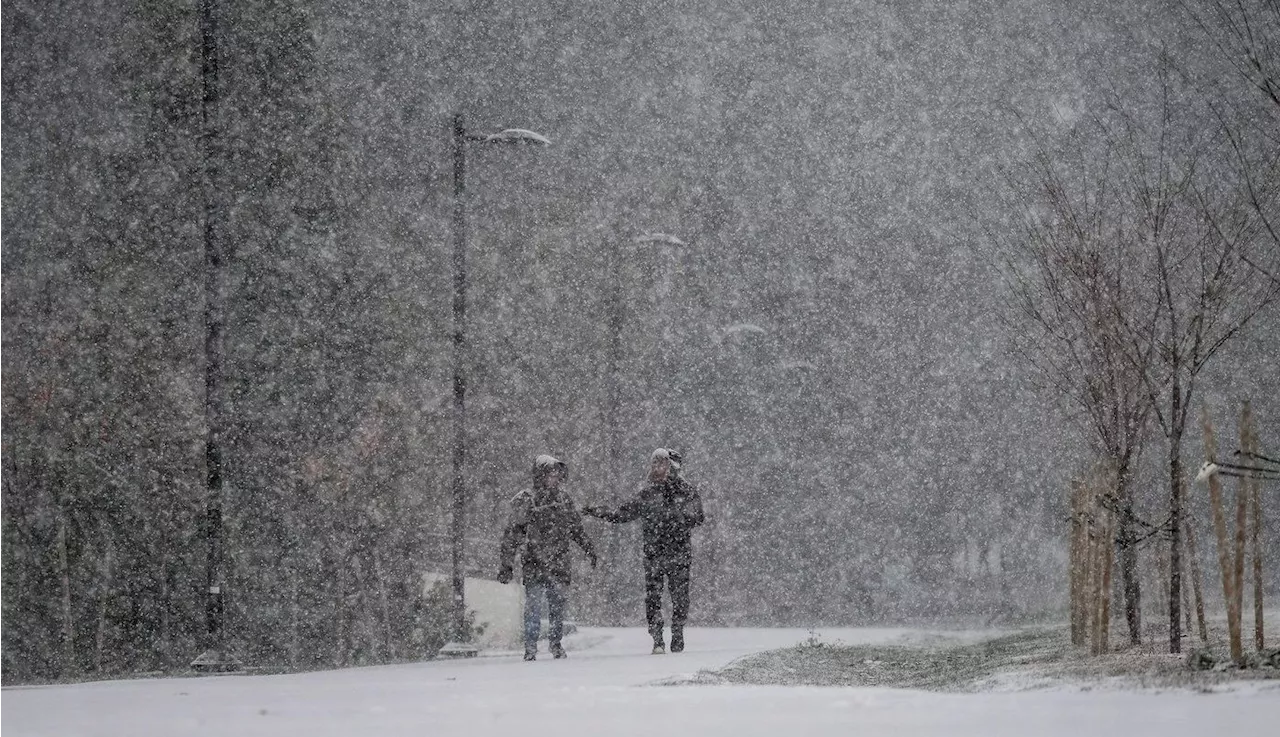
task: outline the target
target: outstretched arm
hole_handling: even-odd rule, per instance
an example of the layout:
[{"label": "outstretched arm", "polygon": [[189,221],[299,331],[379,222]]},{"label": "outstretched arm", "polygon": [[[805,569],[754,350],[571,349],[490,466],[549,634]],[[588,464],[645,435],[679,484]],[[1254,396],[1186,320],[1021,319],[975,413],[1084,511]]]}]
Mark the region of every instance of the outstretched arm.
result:
[{"label": "outstretched arm", "polygon": [[583,513],[611,523],[627,523],[639,518],[642,508],[639,498],[628,501],[621,506],[615,511],[609,511],[606,507],[594,506],[584,507]]},{"label": "outstretched arm", "polygon": [[681,510],[687,524],[690,528],[698,526],[704,523],[705,519],[705,515],[700,494],[695,487],[690,486],[687,498]]},{"label": "outstretched arm", "polygon": [[598,559],[593,543],[586,533],[580,517],[575,509],[571,506],[572,516],[571,514],[570,531],[571,538],[581,547],[591,563],[592,567],[596,566]]}]

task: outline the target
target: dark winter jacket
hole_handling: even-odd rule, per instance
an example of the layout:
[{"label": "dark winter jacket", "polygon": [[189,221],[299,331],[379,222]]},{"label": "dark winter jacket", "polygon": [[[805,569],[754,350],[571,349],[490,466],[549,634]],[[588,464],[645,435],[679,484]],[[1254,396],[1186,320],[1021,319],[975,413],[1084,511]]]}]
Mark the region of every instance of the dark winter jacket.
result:
[{"label": "dark winter jacket", "polygon": [[499,579],[509,576],[513,569],[515,554],[522,547],[522,576],[525,583],[547,581],[568,585],[572,577],[570,542],[576,542],[593,561],[597,557],[593,546],[586,534],[578,511],[571,498],[562,490],[537,488],[520,492],[512,499],[510,518],[501,542]]},{"label": "dark winter jacket", "polygon": [[644,555],[646,559],[688,564],[691,559],[691,530],[704,522],[705,517],[699,492],[694,485],[677,476],[664,482],[650,484],[643,488],[637,497],[624,503],[614,512],[596,507],[585,511],[611,523],[625,523],[640,519],[642,523]]}]

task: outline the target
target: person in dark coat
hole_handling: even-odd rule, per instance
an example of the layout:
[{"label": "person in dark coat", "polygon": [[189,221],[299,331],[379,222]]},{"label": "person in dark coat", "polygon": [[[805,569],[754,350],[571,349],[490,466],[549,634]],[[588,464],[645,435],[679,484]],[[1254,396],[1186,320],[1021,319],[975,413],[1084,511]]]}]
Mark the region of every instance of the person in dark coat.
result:
[{"label": "person in dark coat", "polygon": [[664,585],[669,589],[672,605],[670,652],[681,652],[684,648],[684,628],[689,609],[690,566],[692,558],[691,530],[704,522],[705,517],[699,490],[681,476],[682,456],[673,449],[659,448],[652,453],[648,482],[634,499],[629,500],[613,511],[597,506],[584,507],[583,513],[613,523],[625,523],[640,519],[642,524],[645,586],[645,610],[649,631],[653,638],[653,654],[666,652],[663,632],[664,625],[661,604]]},{"label": "person in dark coat", "polygon": [[594,568],[598,561],[592,542],[586,534],[578,511],[572,500],[559,486],[567,474],[566,464],[550,455],[539,455],[534,463],[532,488],[521,491],[512,499],[510,517],[502,538],[498,582],[508,583],[512,580],[515,555],[521,547],[522,579],[525,589],[524,616],[524,660],[535,661],[541,622],[542,599],[546,598],[549,624],[549,650],[556,659],[567,657],[561,643],[563,632],[563,617],[572,576],[570,541],[580,546]]}]

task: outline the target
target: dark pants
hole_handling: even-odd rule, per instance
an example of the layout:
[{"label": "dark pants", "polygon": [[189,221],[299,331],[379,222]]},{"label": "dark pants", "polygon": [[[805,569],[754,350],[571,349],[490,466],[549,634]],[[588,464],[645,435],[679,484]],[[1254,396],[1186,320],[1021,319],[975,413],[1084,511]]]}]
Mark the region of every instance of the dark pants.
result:
[{"label": "dark pants", "polygon": [[682,559],[666,559],[646,558],[644,563],[646,596],[645,601],[646,618],[650,632],[656,640],[661,639],[664,625],[661,607],[664,582],[670,592],[672,607],[672,620],[671,624],[673,632],[682,630],[687,618],[689,607],[690,575],[690,562]]},{"label": "dark pants", "polygon": [[563,616],[566,605],[568,586],[554,581],[539,580],[525,582],[524,625],[524,642],[526,649],[536,648],[540,632],[543,595],[547,600],[549,627],[548,638],[551,645],[560,644],[563,632]]}]

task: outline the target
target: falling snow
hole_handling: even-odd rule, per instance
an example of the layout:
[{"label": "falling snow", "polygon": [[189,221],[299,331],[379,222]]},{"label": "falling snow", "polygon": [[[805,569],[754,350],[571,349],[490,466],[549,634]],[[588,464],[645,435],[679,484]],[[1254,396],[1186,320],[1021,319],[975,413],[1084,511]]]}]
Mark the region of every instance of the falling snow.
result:
[{"label": "falling snow", "polygon": [[[1217,427],[1221,463],[1237,446],[1241,402],[1250,401],[1263,455],[1280,458],[1280,187],[1274,142],[1280,139],[1280,20],[1273,0],[1160,2],[921,1],[514,3],[299,0],[112,3],[5,4],[3,30],[3,663],[5,728],[21,734],[92,732],[96,710],[110,706],[112,733],[255,732],[327,688],[353,692],[325,706],[353,730],[421,733],[415,699],[432,692],[464,704],[446,723],[514,722],[531,709],[546,732],[561,716],[539,699],[577,688],[600,700],[562,723],[600,732],[651,709],[767,722],[772,703],[821,730],[869,719],[939,728],[928,714],[1004,709],[1004,696],[690,684],[631,692],[689,669],[608,660],[645,616],[640,526],[584,522],[601,561],[576,558],[568,617],[607,640],[570,655],[574,677],[542,684],[506,655],[449,663],[431,659],[457,636],[452,574],[493,580],[512,500],[544,453],[565,461],[574,505],[615,509],[642,489],[654,447],[677,449],[706,511],[693,533],[690,627],[729,644],[711,654],[691,637],[692,670],[720,670],[736,657],[794,644],[804,628],[1001,628],[1065,624],[1071,483],[1124,454],[1121,547],[1138,538],[1136,558],[1118,555],[1112,645],[1168,643],[1170,489],[1187,479],[1186,526],[1197,534],[1209,609],[1222,609],[1200,408]],[[1095,702],[1116,726],[1137,710],[1177,712],[1174,697],[1018,694],[1020,714],[1083,714]],[[211,649],[232,654],[258,680],[152,680],[25,689],[25,685],[189,674],[194,657]],[[1271,504],[1259,539],[1269,602],[1280,594],[1280,541]],[[1242,712],[1190,726],[1275,720],[1274,692],[1260,691]],[[1238,43],[1220,9],[1252,15],[1258,46]],[[1151,180],[1168,187],[1167,221],[1145,216]],[[995,734],[1013,719],[977,716],[956,733]],[[512,702],[465,685],[472,677],[524,692]],[[285,730],[325,733],[325,718],[294,715]],[[1139,621],[1126,618],[1124,593],[1140,590]],[[216,14],[213,36],[201,36],[202,8]],[[1118,416],[1138,406],[1132,436]]]}]

